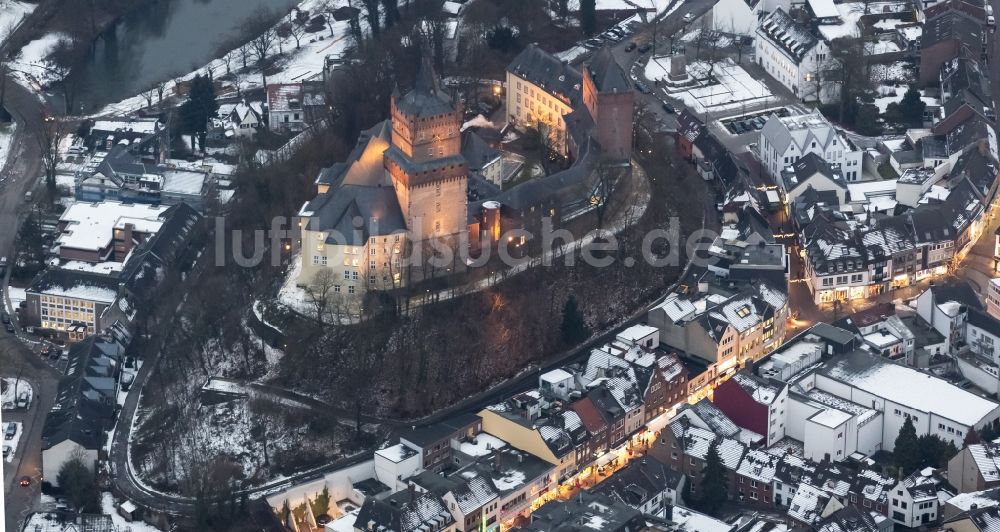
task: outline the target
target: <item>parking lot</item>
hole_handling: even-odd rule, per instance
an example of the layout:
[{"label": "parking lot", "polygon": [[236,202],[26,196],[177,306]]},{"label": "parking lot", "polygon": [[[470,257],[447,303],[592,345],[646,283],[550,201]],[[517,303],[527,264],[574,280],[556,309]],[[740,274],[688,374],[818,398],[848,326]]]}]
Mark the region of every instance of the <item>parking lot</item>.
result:
[{"label": "parking lot", "polygon": [[757,113],[721,120],[721,122],[727,131],[732,134],[737,135],[760,130],[766,121],[768,116],[775,114],[780,117],[789,116],[790,112],[787,108],[782,107]]}]

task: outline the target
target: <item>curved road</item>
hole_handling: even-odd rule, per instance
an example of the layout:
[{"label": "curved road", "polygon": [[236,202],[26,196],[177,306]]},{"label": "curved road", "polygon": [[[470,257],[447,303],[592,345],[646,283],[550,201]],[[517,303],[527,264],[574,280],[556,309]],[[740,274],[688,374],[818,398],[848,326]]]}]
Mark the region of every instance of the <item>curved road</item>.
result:
[{"label": "curved road", "polygon": [[[129,460],[129,442],[136,413],[144,384],[155,367],[162,351],[156,348],[156,356],[144,364],[129,392],[119,417],[119,427],[114,433],[109,460],[115,492],[150,510],[181,517],[191,516],[194,512],[194,499],[158,492],[142,485],[134,475]],[[536,367],[484,393],[467,399],[424,418],[402,422],[382,420],[377,421],[397,426],[424,426],[436,423],[459,412],[475,412],[504,398],[536,386],[539,373],[564,365],[575,358],[586,356],[593,347],[609,341],[621,327],[637,323],[652,307],[661,302],[661,297],[653,302],[639,309],[610,330],[592,338],[582,345],[551,357],[542,367]],[[243,491],[250,496],[262,495],[317,478],[325,474],[370,459],[370,451],[355,455],[257,487]],[[689,0],[687,9],[679,9],[659,22],[658,32],[661,38],[684,27],[682,15],[690,10],[700,15],[712,7],[716,0]],[[267,387],[261,391],[283,395],[312,407],[320,407],[314,399],[306,398],[289,391]],[[624,52],[627,39],[614,47],[615,55],[627,65],[635,59],[635,55]],[[630,37],[647,39],[653,32],[651,24]],[[686,266],[677,283],[687,280],[691,272]],[[706,217],[714,215],[714,209],[706,205]],[[366,422],[377,420],[365,415]],[[354,414],[343,412],[352,418]],[[196,268],[203,268],[201,263]]]}]

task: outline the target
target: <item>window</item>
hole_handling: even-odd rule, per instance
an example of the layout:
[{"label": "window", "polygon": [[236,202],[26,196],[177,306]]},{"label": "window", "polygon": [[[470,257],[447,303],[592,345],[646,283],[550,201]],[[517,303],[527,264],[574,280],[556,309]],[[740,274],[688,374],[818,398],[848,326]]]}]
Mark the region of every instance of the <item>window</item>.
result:
[{"label": "window", "polygon": [[344,278],[345,280],[349,280],[350,278],[350,271],[348,270],[344,270]]},{"label": "window", "polygon": [[337,284],[339,285],[334,285],[334,292],[336,293],[340,293],[341,291],[341,285]]},{"label": "window", "polygon": [[354,294],[355,292],[355,287],[352,285],[348,287],[348,293],[350,294]]}]

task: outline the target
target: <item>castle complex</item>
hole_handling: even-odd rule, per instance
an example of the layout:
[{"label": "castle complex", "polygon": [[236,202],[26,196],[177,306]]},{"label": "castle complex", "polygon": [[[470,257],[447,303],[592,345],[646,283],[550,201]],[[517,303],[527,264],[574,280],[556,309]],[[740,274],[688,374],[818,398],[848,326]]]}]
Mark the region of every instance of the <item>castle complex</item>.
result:
[{"label": "castle complex", "polygon": [[300,209],[299,215],[307,220],[302,229],[300,285],[308,285],[323,271],[331,279],[333,292],[347,297],[398,288],[427,274],[412,270],[421,264],[407,264],[408,251],[437,241],[457,252],[461,246],[479,247],[481,242],[495,243],[502,231],[525,227],[530,219],[548,216],[558,219],[591,209],[596,186],[593,169],[597,163],[610,160],[626,169],[631,155],[633,97],[627,77],[608,50],[598,52],[582,74],[532,44],[508,68],[507,101],[513,127],[536,127],[540,119],[547,122],[560,150],[573,162],[568,169],[504,190],[473,169],[463,154],[462,106],[443,91],[430,63],[423,61],[411,92],[393,92],[389,119],[363,132],[347,161],[323,169],[316,180],[317,195]]}]

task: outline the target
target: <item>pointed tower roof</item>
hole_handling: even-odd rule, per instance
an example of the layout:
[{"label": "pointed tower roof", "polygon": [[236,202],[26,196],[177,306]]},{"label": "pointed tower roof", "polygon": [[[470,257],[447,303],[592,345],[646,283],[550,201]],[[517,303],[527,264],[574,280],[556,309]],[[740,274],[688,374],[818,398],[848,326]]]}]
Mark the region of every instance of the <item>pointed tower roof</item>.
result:
[{"label": "pointed tower roof", "polygon": [[417,116],[432,116],[452,112],[454,108],[450,96],[441,89],[439,81],[429,57],[426,53],[422,58],[413,89],[402,97],[396,97],[396,105],[405,113]]},{"label": "pointed tower roof", "polygon": [[587,71],[597,88],[601,92],[624,92],[631,91],[631,85],[625,72],[614,58],[609,47],[605,46],[600,49],[595,55],[587,67]]}]

